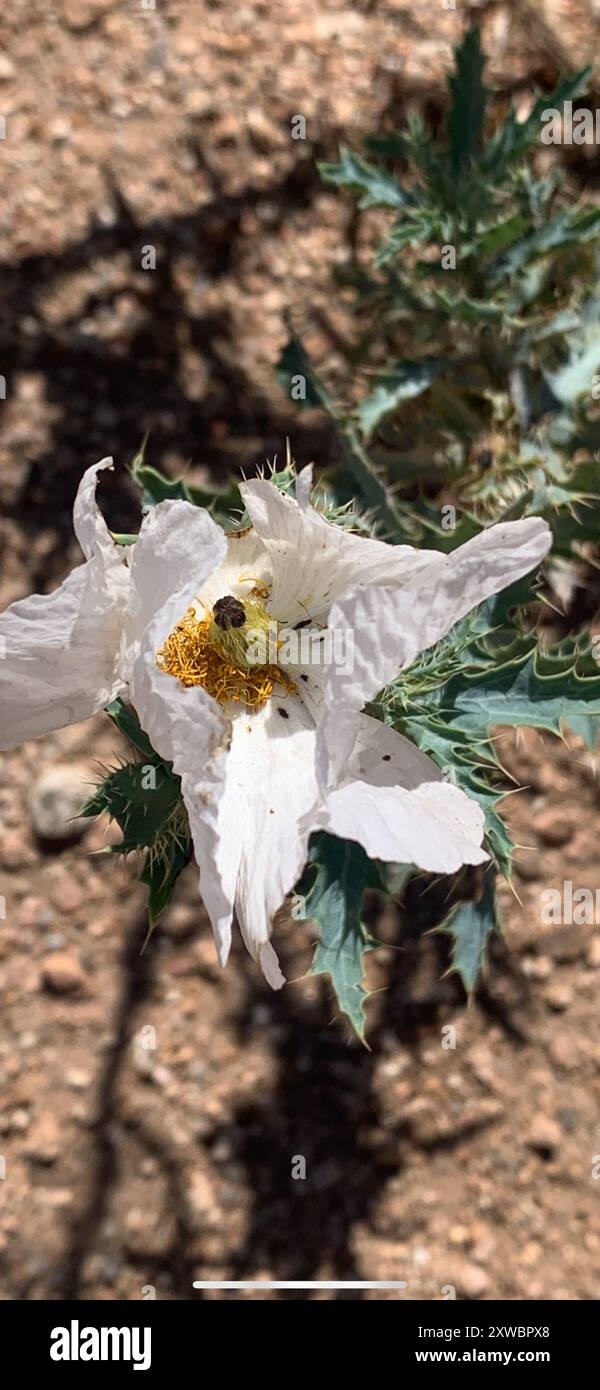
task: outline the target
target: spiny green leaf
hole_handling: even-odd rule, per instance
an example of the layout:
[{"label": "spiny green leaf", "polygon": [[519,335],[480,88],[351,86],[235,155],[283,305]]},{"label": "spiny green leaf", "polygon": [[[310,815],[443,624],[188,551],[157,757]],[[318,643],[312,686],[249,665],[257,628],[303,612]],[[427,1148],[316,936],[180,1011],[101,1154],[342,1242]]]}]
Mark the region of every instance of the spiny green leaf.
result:
[{"label": "spiny green leaf", "polygon": [[517,274],[530,262],[551,252],[597,240],[600,236],[600,208],[579,208],[563,210],[543,226],[515,245],[498,259],[497,264],[489,267],[489,284],[494,287],[502,281]]},{"label": "spiny green leaf", "polygon": [[357,413],[363,437],[368,439],[379,426],[396,411],[401,404],[426,391],[434,379],[445,367],[447,358],[425,357],[419,361],[404,361],[395,363],[378,378],[374,389],[367,398],[360,403]]},{"label": "spiny green leaf", "polygon": [[106,813],[118,824],[122,832],[122,841],[109,847],[107,852],[115,855],[144,854],[144,866],[139,878],[149,889],[148,904],[149,920],[151,929],[169,902],[177,877],[192,856],[192,845],[187,814],[181,795],[181,783],[169,764],[158,756],[140,725],[134,710],[118,698],[106,710],[127,740],[144,756],[138,760],[125,763],[109,773],[86,802],[80,813],[85,816],[96,816]]},{"label": "spiny green leaf", "polygon": [[511,618],[512,608],[527,597],[527,579],[484,604],[460,623],[436,649],[424,654],[375,703],[374,710],[431,756],[449,780],[479,802],[486,816],[486,833],[493,856],[507,879],[511,875],[513,843],[497,808],[512,787],[498,760],[494,732],[495,726],[535,727],[560,735],[565,724],[579,733],[593,746],[600,731],[600,671],[590,639],[585,634],[544,650],[537,644],[535,633],[522,631]]},{"label": "spiny green leaf", "polygon": [[139,877],[148,888],[148,915],[150,930],[154,927],[170,902],[178,876],[190,860],[192,852],[192,843],[189,839],[183,843],[173,842],[168,852],[162,857],[147,855],[144,867]]},{"label": "spiny green leaf", "polygon": [[340,152],[340,160],[336,163],[320,163],[318,167],[322,178],[326,182],[342,188],[349,188],[363,194],[359,203],[359,208],[381,207],[401,208],[412,201],[399,184],[396,178],[378,166],[369,163],[360,156],[342,146]]},{"label": "spiny green leaf", "polygon": [[496,255],[505,250],[524,235],[529,230],[530,222],[522,212],[518,211],[478,233],[474,247],[474,254],[480,257],[490,255]]},{"label": "spiny green leaf", "polygon": [[[319,922],[321,934],[309,975],[327,974],[330,978],[341,1010],[345,1013],[359,1037],[363,1040],[365,1023],[364,1008],[367,993],[363,985],[364,967],[364,954],[373,944],[361,919],[361,907],[364,890],[370,880],[371,864],[360,846],[321,832],[312,840],[305,877],[316,870],[311,887],[305,895],[302,916]],[[298,891],[302,894],[303,882]]]},{"label": "spiny green leaf", "polygon": [[588,66],[577,74],[560,81],[552,92],[537,98],[528,117],[522,121],[518,120],[515,110],[511,109],[506,120],[486,145],[481,157],[481,170],[496,182],[500,182],[507,177],[511,167],[526,154],[533,143],[539,141],[541,129],[541,117],[545,109],[562,107],[564,102],[585,92],[592,72],[592,67]]},{"label": "spiny green leaf", "polygon": [[433,295],[436,304],[443,309],[445,314],[456,321],[467,324],[506,323],[507,317],[505,306],[490,300],[476,300],[464,294],[452,295],[446,291],[436,290]]},{"label": "spiny green leaf", "polygon": [[471,164],[483,129],[488,92],[482,80],[484,65],[479,28],[475,25],[467,33],[455,56],[455,72],[449,76],[448,83],[452,99],[448,122],[450,167],[454,178],[460,177]]},{"label": "spiny green leaf", "polygon": [[545,372],[545,377],[555,398],[563,405],[571,405],[583,396],[592,397],[592,393],[598,384],[597,374],[600,367],[600,321],[578,331],[569,337],[570,361],[556,372]]},{"label": "spiny green leaf", "polygon": [[146,507],[153,506],[165,500],[179,500],[192,501],[184,478],[172,479],[166,477],[153,467],[142,465],[132,470],[132,474],[142,492],[142,505]]},{"label": "spiny green leaf", "polygon": [[124,842],[116,848],[121,852],[148,846],[165,833],[170,820],[179,805],[181,793],[180,781],[165,764],[152,762],[147,764],[140,762],[127,763],[111,773],[100,785],[84,805],[81,814],[91,816],[106,811],[119,825],[123,832]]},{"label": "spiny green leaf", "polygon": [[[184,476],[174,479],[168,478],[155,468],[134,461],[131,471],[134,479],[142,491],[142,506],[150,507],[166,500],[183,500],[205,508],[211,512],[215,519],[227,529],[231,529],[230,513],[240,508],[241,500],[237,485],[233,483],[228,484],[223,488],[204,488],[188,483]],[[123,537],[121,543],[130,544],[129,538]]]},{"label": "spiny green leaf", "polygon": [[299,339],[292,334],[282,350],[276,368],[276,376],[283,390],[288,395],[295,379],[302,378],[305,384],[305,394],[294,397],[299,408],[309,408],[322,407],[336,420],[338,413],[331,394],[322,381]]},{"label": "spiny green leaf", "polygon": [[106,712],[111,718],[124,736],[140,751],[146,755],[153,761],[156,757],[149,739],[142,729],[133,707],[127,704],[119,697],[106,707]]},{"label": "spiny green leaf", "polygon": [[459,973],[468,996],[472,994],[484,961],[486,945],[490,935],[498,929],[496,895],[496,875],[492,865],[486,871],[482,896],[475,902],[463,902],[454,909],[439,929],[453,937],[452,960],[453,968]]},{"label": "spiny green leaf", "polygon": [[478,674],[475,681],[466,671],[449,682],[443,693],[444,716],[464,732],[479,736],[494,725],[533,727],[560,734],[563,723],[568,725],[572,717],[600,718],[600,668],[584,635],[547,649],[537,647],[524,657],[518,656]]}]

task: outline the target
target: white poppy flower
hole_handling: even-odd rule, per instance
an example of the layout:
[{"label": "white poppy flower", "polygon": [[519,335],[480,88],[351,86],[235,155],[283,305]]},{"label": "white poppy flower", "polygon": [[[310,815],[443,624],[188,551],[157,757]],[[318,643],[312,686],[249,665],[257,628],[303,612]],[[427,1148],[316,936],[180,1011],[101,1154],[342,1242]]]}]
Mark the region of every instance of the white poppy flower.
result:
[{"label": "white poppy flower", "polygon": [[[300,474],[296,501],[263,479],[240,487],[252,526],[227,535],[206,511],[184,501],[163,501],[146,514],[134,546],[116,546],[95,503],[96,474],[113,463],[106,459],[85,472],[74,507],[75,530],[86,559],[54,593],[15,602],[0,620],[0,694],[3,700],[2,749],[91,715],[122,693],[129,699],[158,755],[170,761],[181,780],[204,902],[212,922],[221,964],[228,958],[234,912],[249,950],[274,988],[284,983],[270,939],[273,916],[301,874],[310,833],[319,827],[361,844],[370,856],[445,874],[485,860],[483,811],[458,788],[444,782],[436,765],[401,735],[363,714],[364,705],[473,607],[538,566],[552,538],[545,521],[535,518],[493,526],[448,556],[357,536],[331,524],[310,505],[310,471]],[[275,636],[275,646],[262,666],[248,662],[243,641],[250,633]],[[351,660],[322,660],[335,635],[351,639]],[[284,637],[305,647],[283,660]]]}]

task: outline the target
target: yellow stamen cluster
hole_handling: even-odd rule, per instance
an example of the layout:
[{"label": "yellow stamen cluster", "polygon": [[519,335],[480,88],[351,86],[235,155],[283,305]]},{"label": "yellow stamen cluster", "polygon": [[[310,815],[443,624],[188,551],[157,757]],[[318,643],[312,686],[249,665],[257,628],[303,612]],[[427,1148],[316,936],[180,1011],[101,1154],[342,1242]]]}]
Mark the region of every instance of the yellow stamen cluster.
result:
[{"label": "yellow stamen cluster", "polygon": [[285,670],[274,664],[247,666],[231,663],[217,648],[211,638],[214,632],[214,624],[212,616],[199,620],[194,608],[190,608],[165,641],[157,654],[157,663],[162,670],[178,679],[185,686],[200,686],[220,703],[240,702],[252,709],[261,709],[277,687],[288,693],[293,693],[295,685]]}]

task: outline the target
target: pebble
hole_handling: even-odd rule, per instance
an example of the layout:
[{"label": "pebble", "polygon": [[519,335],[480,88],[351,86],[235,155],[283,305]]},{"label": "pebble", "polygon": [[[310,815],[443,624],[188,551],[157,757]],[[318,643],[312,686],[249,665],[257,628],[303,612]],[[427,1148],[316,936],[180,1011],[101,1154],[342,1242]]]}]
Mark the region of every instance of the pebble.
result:
[{"label": "pebble", "polygon": [[72,842],[78,840],[89,827],[89,819],[77,815],[89,792],[90,773],[88,769],[76,764],[69,765],[57,764],[45,769],[33,785],[29,799],[29,811],[33,830],[40,839],[52,842]]},{"label": "pebble", "polygon": [[557,1066],[569,1071],[576,1069],[579,1063],[579,1058],[578,1054],[574,1048],[571,1040],[559,1034],[549,1042],[549,1053],[553,1063]]},{"label": "pebble", "polygon": [[541,956],[539,957],[525,957],[522,962],[522,972],[528,977],[533,979],[542,981],[548,979],[552,972],[553,967],[552,962],[548,956]]},{"label": "pebble", "polygon": [[544,998],[549,1007],[556,1012],[562,1012],[568,1008],[573,1001],[573,993],[570,986],[559,982],[555,982],[548,985],[544,991]]},{"label": "pebble", "polygon": [[189,1186],[189,1201],[194,1211],[199,1215],[213,1211],[217,1205],[214,1189],[208,1177],[199,1170],[192,1174]]},{"label": "pebble", "polygon": [[552,846],[562,846],[571,838],[573,827],[569,817],[562,808],[548,807],[539,813],[534,820],[534,827],[540,839],[546,844]]},{"label": "pebble", "polygon": [[86,895],[84,889],[73,877],[66,867],[61,864],[56,864],[52,866],[54,873],[48,884],[50,898],[53,906],[61,913],[68,913],[76,912],[84,904]]},{"label": "pebble", "polygon": [[198,917],[198,909],[193,910],[187,903],[174,904],[167,914],[163,926],[163,933],[165,929],[174,940],[184,940],[194,933]]},{"label": "pebble", "polygon": [[66,1073],[66,1082],[70,1089],[80,1091],[87,1089],[90,1084],[90,1075],[86,1072],[77,1068],[71,1068]]},{"label": "pebble", "polygon": [[27,844],[20,833],[15,831],[3,834],[0,846],[0,867],[9,870],[22,869],[35,864],[35,854],[31,846]]},{"label": "pebble", "polygon": [[559,1125],[552,1117],[539,1114],[532,1121],[527,1138],[528,1146],[545,1158],[553,1157],[561,1142],[561,1131]]},{"label": "pebble", "polygon": [[194,943],[194,955],[197,973],[208,983],[214,984],[219,982],[222,978],[222,972],[218,960],[213,940],[208,938],[202,938]]},{"label": "pebble", "polygon": [[25,1148],[26,1155],[32,1162],[45,1166],[51,1166],[59,1156],[60,1150],[60,1128],[54,1115],[50,1113],[42,1113],[36,1121],[32,1129]]},{"label": "pebble", "polygon": [[11,1130],[16,1133],[25,1133],[29,1127],[30,1121],[30,1116],[28,1111],[22,1108],[17,1108],[12,1115],[10,1125]]},{"label": "pebble", "polygon": [[460,1269],[455,1281],[461,1293],[468,1299],[480,1298],[490,1288],[490,1279],[488,1275],[479,1265],[472,1263],[465,1263]]},{"label": "pebble", "polygon": [[[24,898],[20,904],[17,913],[17,920],[20,927],[26,928],[37,928],[44,929],[50,926],[54,917],[54,912],[48,903],[37,897],[30,895]],[[53,946],[47,949],[55,949]]]},{"label": "pebble", "polygon": [[82,993],[87,986],[87,978],[82,966],[74,954],[67,952],[54,952],[42,966],[41,979],[43,988],[52,994],[69,996]]}]

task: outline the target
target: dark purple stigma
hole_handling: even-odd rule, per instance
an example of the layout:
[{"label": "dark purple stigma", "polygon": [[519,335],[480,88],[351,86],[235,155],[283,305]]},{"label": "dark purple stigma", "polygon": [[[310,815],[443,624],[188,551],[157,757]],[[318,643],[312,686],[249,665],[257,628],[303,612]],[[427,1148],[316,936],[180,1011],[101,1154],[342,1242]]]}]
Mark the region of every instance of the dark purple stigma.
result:
[{"label": "dark purple stigma", "polygon": [[246,618],[245,610],[242,602],[233,596],[227,595],[217,600],[213,607],[213,613],[214,621],[221,630],[226,631],[231,628],[238,628],[244,625]]}]

